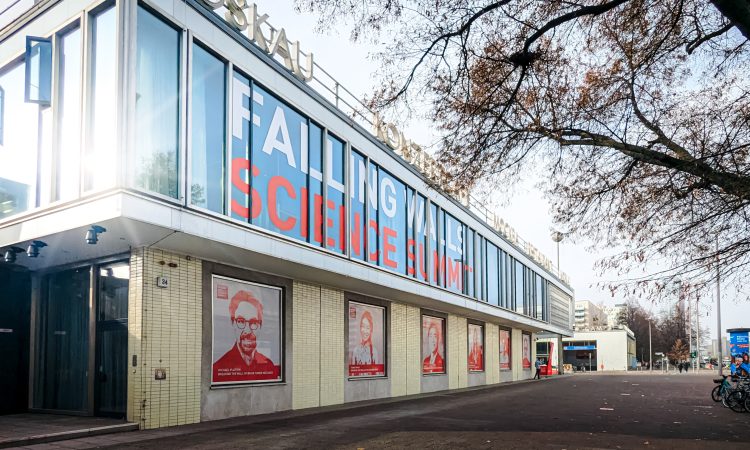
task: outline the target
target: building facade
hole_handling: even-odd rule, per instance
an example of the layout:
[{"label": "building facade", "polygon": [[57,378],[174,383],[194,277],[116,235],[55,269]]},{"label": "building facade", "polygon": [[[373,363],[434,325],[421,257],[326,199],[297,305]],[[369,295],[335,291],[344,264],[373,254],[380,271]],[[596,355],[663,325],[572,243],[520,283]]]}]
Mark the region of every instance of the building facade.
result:
[{"label": "building facade", "polygon": [[604,311],[598,306],[592,302],[587,300],[575,301],[574,320],[574,330],[592,330],[598,327],[606,327],[608,319]]},{"label": "building facade", "polygon": [[261,27],[266,18],[254,5],[188,0],[43,0],[19,3],[0,32],[0,245],[5,259],[0,265],[0,348],[2,361],[19,361],[2,374],[2,391],[13,393],[0,413],[34,411],[122,417],[148,428],[530,379],[537,332],[571,335],[573,289],[538,258],[488,224],[313,89],[312,56],[283,29]]},{"label": "building facade", "polygon": [[618,329],[613,329],[593,331],[576,331],[572,337],[562,339],[563,343],[564,364],[569,365],[572,370],[583,371],[619,371],[633,369],[637,367],[636,352],[636,340],[631,330],[626,327],[622,326]]}]

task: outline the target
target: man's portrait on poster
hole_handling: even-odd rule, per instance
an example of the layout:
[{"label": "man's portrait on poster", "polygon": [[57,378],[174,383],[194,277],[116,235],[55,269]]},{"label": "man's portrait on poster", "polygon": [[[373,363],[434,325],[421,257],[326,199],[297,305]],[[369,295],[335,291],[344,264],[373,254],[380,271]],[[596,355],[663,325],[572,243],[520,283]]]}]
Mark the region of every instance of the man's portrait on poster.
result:
[{"label": "man's portrait on poster", "polygon": [[281,292],[279,288],[214,276],[213,291],[213,351],[212,384],[228,384],[277,381],[281,381],[281,322],[280,318]]}]

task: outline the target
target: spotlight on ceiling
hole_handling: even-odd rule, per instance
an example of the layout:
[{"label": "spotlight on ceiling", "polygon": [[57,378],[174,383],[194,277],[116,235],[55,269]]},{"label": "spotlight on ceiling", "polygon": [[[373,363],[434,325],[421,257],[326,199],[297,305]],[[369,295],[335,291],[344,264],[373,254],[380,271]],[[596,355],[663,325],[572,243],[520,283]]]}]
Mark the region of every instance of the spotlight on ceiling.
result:
[{"label": "spotlight on ceiling", "polygon": [[28,246],[26,252],[29,257],[35,258],[39,256],[39,249],[48,245],[44,242],[35,240]]},{"label": "spotlight on ceiling", "polygon": [[15,263],[16,259],[17,259],[16,254],[24,251],[21,247],[12,246],[7,249],[4,255],[4,261],[7,263]]},{"label": "spotlight on ceiling", "polygon": [[90,229],[87,232],[85,237],[86,243],[92,245],[97,244],[98,240],[98,234],[106,232],[106,228],[96,225],[92,225]]}]

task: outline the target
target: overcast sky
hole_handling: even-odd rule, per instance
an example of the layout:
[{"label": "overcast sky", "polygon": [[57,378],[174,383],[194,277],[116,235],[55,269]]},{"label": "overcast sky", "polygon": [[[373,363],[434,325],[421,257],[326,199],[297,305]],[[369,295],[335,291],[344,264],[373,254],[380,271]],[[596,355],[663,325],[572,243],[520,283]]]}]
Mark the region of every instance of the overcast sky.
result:
[{"label": "overcast sky", "polygon": [[[276,28],[284,27],[289,40],[299,40],[303,51],[313,52],[315,61],[354,94],[363,97],[374,89],[372,73],[377,69],[377,62],[367,57],[377,48],[370,45],[352,44],[349,39],[349,30],[344,27],[321,33],[315,33],[316,16],[295,13],[292,1],[258,2],[259,14],[269,14],[268,22]],[[521,180],[513,191],[496,200],[499,206],[494,211],[514,228],[523,239],[529,241],[552,260],[556,262],[556,244],[549,238],[552,225],[549,205],[538,188],[539,174],[530,173],[528,179]],[[598,287],[599,283],[617,280],[613,274],[598,274],[593,268],[595,261],[606,254],[600,251],[591,252],[587,243],[567,238],[560,243],[560,267],[569,275],[577,300],[589,300],[595,303],[613,304],[622,301],[622,297],[612,297],[609,292]],[[722,328],[750,327],[750,303],[737,303],[732,289],[724,288],[722,292]],[[426,124],[415,121],[409,124],[399,124],[406,137],[426,147],[434,141],[436,134]],[[713,297],[701,304],[701,328],[709,327],[712,337],[716,336],[715,298]],[[646,308],[658,311],[674,301],[665,300],[663,304],[642,303]]]}]

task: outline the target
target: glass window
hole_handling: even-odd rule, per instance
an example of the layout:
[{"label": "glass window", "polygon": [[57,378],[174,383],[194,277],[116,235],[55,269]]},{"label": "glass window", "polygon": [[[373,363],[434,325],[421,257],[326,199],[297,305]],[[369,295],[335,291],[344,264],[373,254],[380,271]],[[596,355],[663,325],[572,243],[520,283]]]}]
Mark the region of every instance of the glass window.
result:
[{"label": "glass window", "polygon": [[365,237],[366,233],[365,216],[365,212],[367,173],[367,161],[365,156],[353,149],[351,155],[351,172],[350,176],[351,184],[350,219],[351,227],[350,246],[351,258],[365,261]]},{"label": "glass window", "polygon": [[308,215],[308,226],[307,241],[315,245],[323,246],[323,185],[322,181],[323,153],[322,149],[323,135],[323,129],[310,121],[309,126],[309,175],[307,179],[308,185],[308,193],[307,198],[309,214]]},{"label": "glass window", "polygon": [[442,275],[442,271],[440,271],[440,257],[439,238],[438,234],[440,229],[439,217],[437,205],[430,203],[430,271],[429,275],[431,284],[438,285],[443,285]]},{"label": "glass window", "polygon": [[381,168],[379,172],[379,194],[380,202],[378,214],[378,224],[380,237],[379,256],[378,264],[383,268],[400,273],[406,274],[406,188],[403,183]]},{"label": "glass window", "polygon": [[0,146],[4,145],[3,144],[3,140],[4,132],[3,128],[4,122],[4,113],[5,99],[5,95],[4,91],[1,86],[0,89]]},{"label": "glass window", "polygon": [[82,84],[81,69],[81,30],[77,28],[60,37],[59,60],[60,77],[59,82],[59,134],[57,168],[57,200],[66,200],[78,197],[80,186],[81,142],[81,88]]},{"label": "glass window", "polygon": [[535,294],[536,312],[535,317],[540,320],[544,319],[543,315],[544,308],[543,301],[543,289],[542,287],[543,279],[539,274],[535,274]]},{"label": "glass window", "polygon": [[137,20],[137,70],[135,162],[135,182],[138,187],[176,199],[179,195],[178,174],[179,160],[180,60],[180,32],[159,19],[142,7],[139,6]]},{"label": "glass window", "polygon": [[378,212],[379,198],[377,186],[379,167],[375,164],[371,162],[368,172],[367,194],[368,202],[368,215],[369,221],[366,232],[367,241],[368,261],[377,265],[379,258],[379,246],[378,225],[377,221],[378,217]]},{"label": "glass window", "polygon": [[474,273],[473,273],[475,264],[474,251],[475,231],[467,228],[467,233],[464,240],[465,248],[464,254],[465,256],[465,269],[464,274],[466,282],[466,286],[465,293],[470,296],[474,297],[475,295]]},{"label": "glass window", "polygon": [[499,304],[498,275],[498,250],[496,246],[488,241],[486,241],[486,266],[487,274],[486,278],[487,290],[487,300],[490,304],[497,305]]},{"label": "glass window", "polygon": [[197,44],[193,44],[192,81],[191,97],[192,101],[191,116],[191,175],[190,198],[192,204],[219,213],[225,213],[224,196],[226,181],[224,172],[225,164],[225,99],[226,93],[225,80],[226,74],[224,62],[217,58]]},{"label": "glass window", "polygon": [[250,123],[249,118],[252,107],[251,96],[251,84],[250,80],[238,72],[234,72],[232,80],[231,114],[232,118],[231,161],[230,170],[231,184],[230,193],[231,197],[230,208],[232,218],[249,222],[251,213],[250,204],[250,199],[253,199],[252,214],[257,217],[260,206],[260,199],[255,196],[250,197],[250,158],[249,154],[250,142]]},{"label": "glass window", "polygon": [[326,248],[341,253],[345,253],[346,247],[346,222],[344,176],[345,172],[344,143],[339,139],[329,134],[327,138],[326,149],[326,169],[327,201]]},{"label": "glass window", "polygon": [[452,215],[444,213],[445,227],[445,252],[444,256],[445,262],[445,271],[446,287],[452,291],[462,293],[464,289],[463,278],[464,267],[463,260],[464,225]]},{"label": "glass window", "polygon": [[4,138],[0,148],[0,219],[28,210],[36,206],[37,185],[38,128],[40,112],[39,105],[24,102],[25,65],[22,61],[0,70],[0,87],[4,93]]},{"label": "glass window", "polygon": [[252,115],[253,119],[251,160],[253,169],[251,183],[253,195],[253,206],[252,223],[264,228],[298,240],[306,240],[308,227],[304,222],[300,212],[304,203],[300,197],[300,188],[307,186],[307,150],[309,135],[308,120],[264,89],[254,83],[253,88]]},{"label": "glass window", "polygon": [[25,85],[25,101],[31,103],[36,103],[42,106],[49,106],[51,102],[52,60],[52,40],[48,38],[43,38],[27,36],[26,41],[26,51],[25,58],[26,62]]},{"label": "glass window", "polygon": [[520,314],[524,314],[524,266],[519,261],[515,261],[515,286],[514,293],[516,301],[516,312]]},{"label": "glass window", "polygon": [[90,142],[85,160],[85,190],[92,190],[104,189],[115,185],[115,170],[117,166],[117,145],[115,139],[117,127],[116,96],[117,53],[116,48],[116,15],[114,7],[98,14],[92,18],[92,60],[91,64],[92,94],[89,133]]}]

